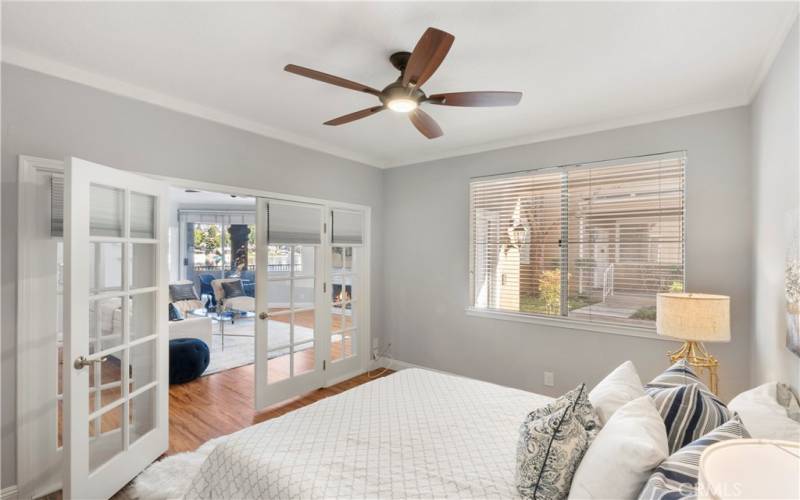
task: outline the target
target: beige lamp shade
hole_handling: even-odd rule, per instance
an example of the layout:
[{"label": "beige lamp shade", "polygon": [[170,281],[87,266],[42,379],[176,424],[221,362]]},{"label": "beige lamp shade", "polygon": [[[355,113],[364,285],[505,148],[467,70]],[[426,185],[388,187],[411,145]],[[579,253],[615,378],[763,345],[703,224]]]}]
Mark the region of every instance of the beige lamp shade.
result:
[{"label": "beige lamp shade", "polygon": [[687,341],[704,342],[726,342],[730,340],[730,300],[728,296],[697,293],[663,293],[657,295],[657,317],[656,326],[658,335],[671,337]]}]

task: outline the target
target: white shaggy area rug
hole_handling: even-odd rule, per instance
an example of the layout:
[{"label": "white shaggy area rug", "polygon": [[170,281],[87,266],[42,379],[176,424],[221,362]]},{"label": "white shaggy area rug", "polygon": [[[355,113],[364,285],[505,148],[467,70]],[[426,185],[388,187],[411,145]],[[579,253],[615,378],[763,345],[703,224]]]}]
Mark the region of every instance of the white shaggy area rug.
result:
[{"label": "white shaggy area rug", "polygon": [[112,500],[173,500],[182,499],[196,474],[205,460],[217,445],[227,440],[230,436],[224,436],[208,441],[195,451],[181,453],[167,457],[152,464],[138,476],[124,489],[114,496]]}]

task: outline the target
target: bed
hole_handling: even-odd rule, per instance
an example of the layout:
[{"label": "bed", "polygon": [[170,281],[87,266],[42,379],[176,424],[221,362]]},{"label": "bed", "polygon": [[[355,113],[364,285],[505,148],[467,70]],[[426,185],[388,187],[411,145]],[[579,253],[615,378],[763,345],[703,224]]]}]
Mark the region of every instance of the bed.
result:
[{"label": "bed", "polygon": [[213,450],[202,466],[185,498],[215,499],[356,497],[407,498],[501,498],[518,497],[514,482],[516,450],[520,424],[531,410],[552,401],[548,397],[475,380],[419,369],[406,369],[279,417],[237,432]]}]

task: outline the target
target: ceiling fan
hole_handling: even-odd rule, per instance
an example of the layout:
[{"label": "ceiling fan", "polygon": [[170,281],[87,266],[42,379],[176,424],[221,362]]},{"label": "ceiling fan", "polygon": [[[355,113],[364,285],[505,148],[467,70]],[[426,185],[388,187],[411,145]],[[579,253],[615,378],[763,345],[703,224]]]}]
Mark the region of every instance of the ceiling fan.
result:
[{"label": "ceiling fan", "polygon": [[374,95],[381,101],[381,105],[364,109],[327,121],[325,125],[337,126],[370,116],[386,109],[401,113],[407,113],[414,126],[430,140],[444,135],[437,122],[420,108],[420,104],[427,102],[436,105],[472,107],[509,106],[518,104],[523,94],[519,92],[487,91],[441,93],[428,96],[420,88],[433,74],[443,61],[454,41],[454,36],[435,28],[428,28],[420,39],[412,52],[396,52],[389,57],[391,64],[402,73],[397,80],[380,90],[352,81],[311,69],[291,64],[284,67],[285,71],[334,85]]}]

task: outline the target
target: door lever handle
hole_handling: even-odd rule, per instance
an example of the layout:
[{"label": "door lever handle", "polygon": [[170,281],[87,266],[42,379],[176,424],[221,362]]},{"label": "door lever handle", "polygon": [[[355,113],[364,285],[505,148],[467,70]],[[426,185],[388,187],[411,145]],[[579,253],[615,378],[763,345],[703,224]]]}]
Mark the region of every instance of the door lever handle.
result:
[{"label": "door lever handle", "polygon": [[261,312],[260,314],[259,312],[259,319],[264,320],[268,319],[270,315],[269,314],[265,312]]},{"label": "door lever handle", "polygon": [[102,363],[108,360],[108,355],[101,358],[92,360],[87,359],[85,356],[79,356],[74,362],[73,366],[78,370],[83,368],[89,366],[94,363]]}]

